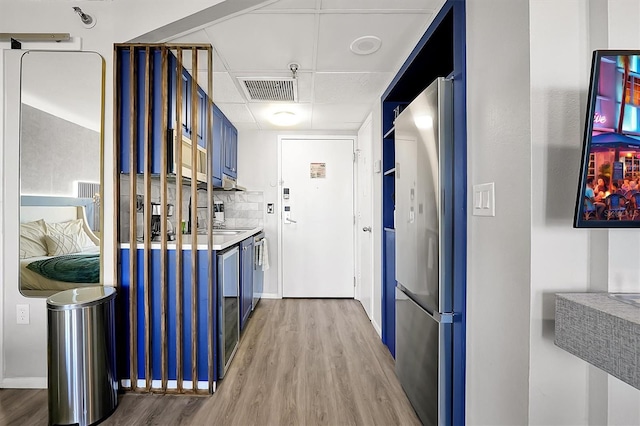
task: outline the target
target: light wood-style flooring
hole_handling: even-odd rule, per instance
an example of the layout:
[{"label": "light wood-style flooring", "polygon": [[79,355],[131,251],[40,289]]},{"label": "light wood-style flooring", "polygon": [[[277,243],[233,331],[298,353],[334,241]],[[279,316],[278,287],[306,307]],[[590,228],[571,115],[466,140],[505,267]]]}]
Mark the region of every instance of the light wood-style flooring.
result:
[{"label": "light wood-style flooring", "polygon": [[[262,300],[252,315],[230,369],[213,396],[182,396],[127,393],[120,396],[119,408],[102,424],[107,425],[332,425],[416,425],[420,424],[395,375],[392,357],[373,329],[359,301],[344,299],[284,299],[280,300]],[[0,425],[45,425],[47,421],[47,390],[0,390]]]}]

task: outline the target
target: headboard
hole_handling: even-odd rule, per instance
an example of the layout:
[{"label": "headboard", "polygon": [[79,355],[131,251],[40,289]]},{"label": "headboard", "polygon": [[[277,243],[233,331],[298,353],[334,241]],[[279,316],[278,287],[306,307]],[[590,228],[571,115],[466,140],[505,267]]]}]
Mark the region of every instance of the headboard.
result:
[{"label": "headboard", "polygon": [[100,245],[100,240],[91,229],[91,222],[88,220],[86,212],[89,205],[93,208],[93,199],[65,197],[39,196],[21,196],[20,219],[21,223],[43,219],[47,222],[51,223],[60,222],[77,219],[83,219],[84,230],[89,237],[96,245]]}]

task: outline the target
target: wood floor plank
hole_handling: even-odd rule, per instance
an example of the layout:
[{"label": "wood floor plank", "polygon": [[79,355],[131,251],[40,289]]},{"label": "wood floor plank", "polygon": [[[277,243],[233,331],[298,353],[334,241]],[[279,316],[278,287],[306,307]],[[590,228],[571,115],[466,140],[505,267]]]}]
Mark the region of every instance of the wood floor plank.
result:
[{"label": "wood floor plank", "polygon": [[[224,380],[218,383],[218,390],[211,396],[132,394],[121,395],[118,409],[103,425],[204,425],[215,424],[228,426],[275,425],[420,425],[395,375],[393,359],[375,332],[359,302],[348,299],[284,299],[280,300],[261,300],[243,333],[239,348]],[[0,390],[0,424],[16,424],[45,425],[47,421],[47,390]]]}]

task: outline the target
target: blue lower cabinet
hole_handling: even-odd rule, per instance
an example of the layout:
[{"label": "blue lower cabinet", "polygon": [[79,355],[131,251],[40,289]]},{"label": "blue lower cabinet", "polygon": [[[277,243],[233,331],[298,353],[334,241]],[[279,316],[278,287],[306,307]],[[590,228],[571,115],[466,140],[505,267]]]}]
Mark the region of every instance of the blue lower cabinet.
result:
[{"label": "blue lower cabinet", "polygon": [[240,257],[240,269],[241,273],[240,280],[240,324],[241,330],[243,330],[247,322],[252,309],[253,297],[253,237],[252,237],[241,242],[240,247],[241,256]]},{"label": "blue lower cabinet", "polygon": [[[183,381],[193,381],[192,325],[194,290],[196,303],[196,358],[197,380],[201,389],[209,380],[209,376],[217,378],[216,355],[217,350],[216,333],[216,301],[215,280],[209,281],[210,274],[208,261],[211,254],[206,250],[197,251],[198,261],[195,290],[192,285],[191,250],[182,250],[182,336],[180,343],[177,339],[178,323],[176,250],[168,250],[166,262],[166,335],[165,340],[167,355],[168,389],[175,389],[178,375],[177,353],[180,346],[182,353],[182,373]],[[148,276],[150,284],[149,294],[145,293],[144,282],[145,271],[144,262],[144,249],[136,250],[137,260],[136,308],[137,336],[136,345],[138,372],[138,380],[146,380],[145,366],[147,358],[151,361],[152,388],[160,388],[162,377],[162,300],[160,268],[161,260],[161,250],[150,250]],[[122,356],[118,359],[120,378],[130,379],[130,330],[128,321],[122,321],[119,344]],[[128,274],[123,273],[120,279],[122,285],[119,309],[124,318],[129,318],[129,310],[131,294],[131,281]],[[150,353],[146,352],[145,345],[146,327],[145,300],[148,296],[151,300],[149,313],[150,333]],[[130,249],[121,249],[122,270],[129,270]],[[212,262],[211,276],[215,277],[215,262]]]},{"label": "blue lower cabinet", "polygon": [[395,232],[392,230],[384,230],[384,271],[382,295],[382,338],[383,342],[389,349],[392,355],[395,359],[396,327],[396,300],[395,291],[396,287],[395,272]]}]

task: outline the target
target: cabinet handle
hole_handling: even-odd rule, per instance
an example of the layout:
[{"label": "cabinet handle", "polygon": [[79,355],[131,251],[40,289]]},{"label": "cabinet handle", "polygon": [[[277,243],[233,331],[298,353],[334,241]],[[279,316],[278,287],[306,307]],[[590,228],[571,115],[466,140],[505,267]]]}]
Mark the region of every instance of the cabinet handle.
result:
[{"label": "cabinet handle", "polygon": [[369,226],[365,227],[364,226],[362,230],[365,232],[371,232],[372,228]]}]

